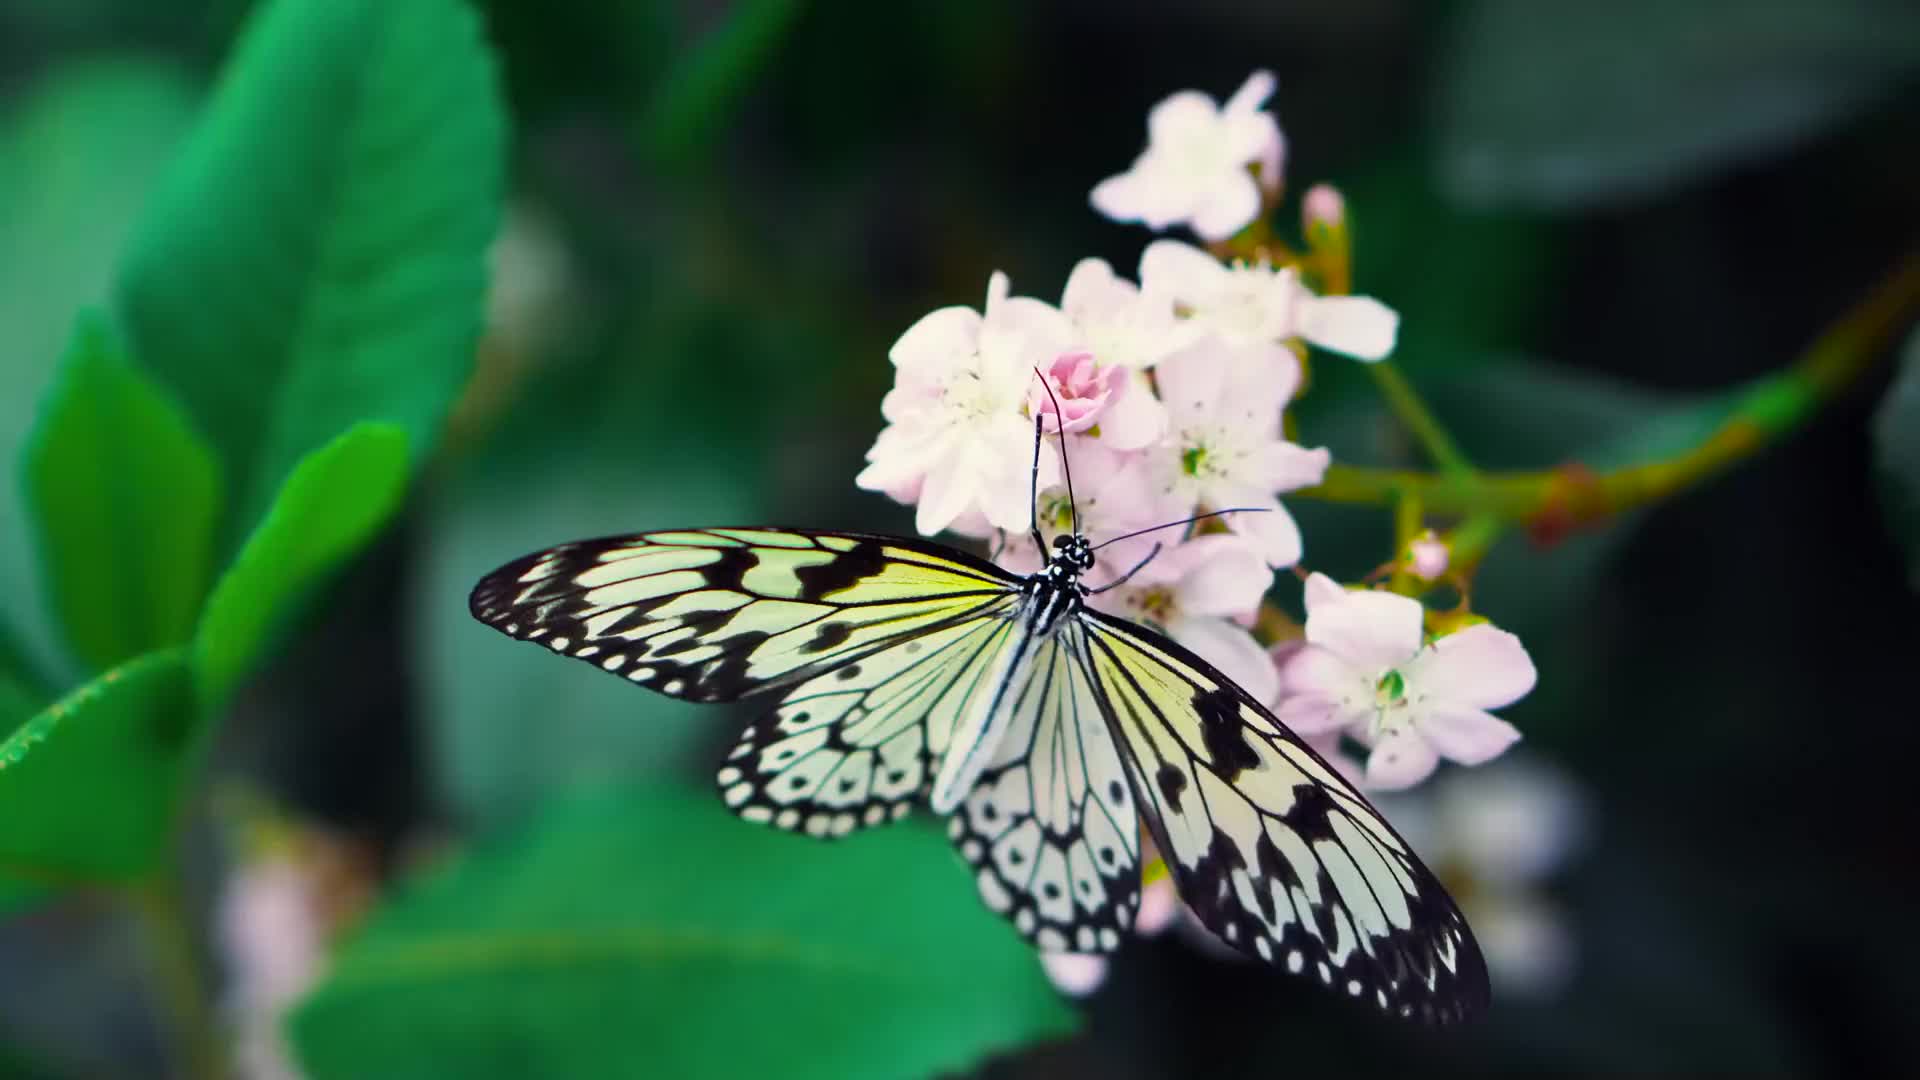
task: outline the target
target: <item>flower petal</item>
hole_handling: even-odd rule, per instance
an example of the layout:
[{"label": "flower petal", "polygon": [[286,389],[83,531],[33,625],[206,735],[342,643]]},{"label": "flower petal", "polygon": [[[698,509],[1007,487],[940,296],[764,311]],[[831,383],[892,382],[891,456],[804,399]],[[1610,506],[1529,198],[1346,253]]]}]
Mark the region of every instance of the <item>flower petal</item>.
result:
[{"label": "flower petal", "polygon": [[1258,184],[1249,172],[1241,171],[1222,176],[1216,184],[1210,185],[1196,203],[1189,224],[1197,235],[1211,243],[1227,239],[1255,220],[1259,213],[1261,200]]},{"label": "flower petal", "polygon": [[1443,704],[1420,709],[1413,723],[1440,754],[1463,765],[1480,765],[1495,758],[1520,739],[1520,733],[1509,723],[1485,711],[1463,706]]},{"label": "flower petal", "polygon": [[1140,283],[1143,294],[1169,303],[1192,300],[1218,290],[1226,281],[1229,271],[1203,250],[1175,240],[1158,240],[1147,246],[1142,255],[1139,270]]},{"label": "flower petal", "polygon": [[1486,624],[1479,624],[1435,640],[1404,672],[1412,692],[1426,698],[1485,709],[1502,707],[1520,699],[1535,686],[1537,671],[1517,636]]},{"label": "flower petal", "polygon": [[1226,102],[1221,111],[1228,113],[1249,113],[1262,108],[1276,90],[1277,80],[1270,70],[1256,69]]},{"label": "flower petal", "polygon": [[1303,603],[1310,619],[1319,606],[1337,604],[1343,602],[1348,591],[1326,574],[1319,572],[1312,572],[1303,586]]},{"label": "flower petal", "polygon": [[[1372,678],[1408,663],[1420,651],[1423,609],[1417,600],[1381,591],[1367,590],[1355,592],[1346,590],[1338,602],[1321,602],[1309,615],[1305,629],[1308,641],[1333,652]],[[1418,688],[1409,675],[1409,683]]]},{"label": "flower petal", "polygon": [[1161,877],[1143,887],[1133,928],[1135,933],[1144,936],[1155,936],[1171,926],[1183,909],[1171,874]]},{"label": "flower petal", "polygon": [[1432,745],[1414,731],[1406,730],[1382,738],[1373,748],[1368,758],[1364,780],[1367,787],[1379,790],[1399,790],[1416,784],[1431,774],[1438,764],[1438,757]]},{"label": "flower petal", "polygon": [[1160,556],[1180,571],[1174,590],[1176,606],[1185,614],[1234,617],[1253,612],[1272,583],[1272,575],[1260,554],[1246,538],[1228,533],[1206,534],[1183,543]]},{"label": "flower petal", "polygon": [[1219,108],[1211,97],[1197,90],[1183,90],[1175,93],[1157,104],[1149,113],[1148,124],[1150,143],[1157,147],[1180,142],[1197,133],[1206,133],[1218,119]]},{"label": "flower petal", "polygon": [[1280,441],[1267,444],[1259,452],[1257,473],[1264,486],[1281,493],[1320,484],[1330,463],[1330,451],[1324,447],[1309,449],[1290,442]]},{"label": "flower petal", "polygon": [[1295,306],[1295,332],[1301,337],[1315,345],[1365,361],[1377,361],[1391,353],[1396,342],[1399,319],[1398,313],[1374,298],[1354,296],[1320,297],[1303,292]]},{"label": "flower petal", "polygon": [[1279,676],[1269,656],[1248,631],[1224,619],[1212,618],[1180,618],[1167,628],[1170,636],[1196,653],[1243,689],[1254,700],[1262,702],[1272,700],[1278,692]]},{"label": "flower petal", "polygon": [[1267,512],[1233,514],[1225,518],[1231,530],[1253,540],[1270,567],[1283,568],[1297,564],[1303,552],[1303,541],[1297,524],[1282,504],[1271,496],[1261,497],[1253,492],[1227,492],[1223,501],[1236,508],[1262,509]]},{"label": "flower petal", "polygon": [[1168,418],[1166,408],[1155,395],[1143,372],[1127,372],[1127,378],[1116,387],[1116,395],[1099,418],[1100,441],[1117,450],[1132,450],[1143,449],[1158,441],[1166,433]]},{"label": "flower petal", "polygon": [[895,366],[905,369],[921,369],[940,374],[957,367],[976,351],[981,318],[978,312],[963,306],[951,306],[928,313],[907,329],[889,350],[889,358]]}]

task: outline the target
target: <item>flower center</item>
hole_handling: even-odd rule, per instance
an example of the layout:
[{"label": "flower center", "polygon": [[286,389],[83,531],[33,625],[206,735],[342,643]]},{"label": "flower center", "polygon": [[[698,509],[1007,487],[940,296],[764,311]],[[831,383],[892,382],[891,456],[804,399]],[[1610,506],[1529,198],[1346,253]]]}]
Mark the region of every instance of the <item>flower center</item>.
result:
[{"label": "flower center", "polygon": [[1188,476],[1198,476],[1206,461],[1208,451],[1203,447],[1196,446],[1183,449],[1181,456],[1182,469]]},{"label": "flower center", "polygon": [[1406,690],[1404,677],[1396,670],[1389,670],[1377,680],[1375,704],[1377,709],[1384,710],[1404,703]]}]

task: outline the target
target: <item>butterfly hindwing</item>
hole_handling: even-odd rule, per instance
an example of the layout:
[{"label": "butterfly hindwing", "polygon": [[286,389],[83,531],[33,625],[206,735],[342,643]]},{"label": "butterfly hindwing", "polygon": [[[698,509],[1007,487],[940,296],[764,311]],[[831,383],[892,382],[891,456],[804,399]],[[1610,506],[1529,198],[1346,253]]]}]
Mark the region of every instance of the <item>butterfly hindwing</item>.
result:
[{"label": "butterfly hindwing", "polygon": [[785,693],[779,706],[745,730],[716,776],[724,801],[747,820],[822,837],[839,837],[857,828],[898,819],[926,792],[958,720],[994,689],[986,675],[1018,627],[1007,615],[1015,602],[1009,596],[978,615],[934,629],[798,683]]},{"label": "butterfly hindwing", "polygon": [[1002,602],[1019,583],[991,564],[937,545],[867,534],[762,528],[717,528],[657,532],[563,544],[509,563],[482,579],[469,598],[474,616],[513,637],[531,640],[668,695],[696,701],[728,701],[801,681]]},{"label": "butterfly hindwing", "polygon": [[1094,676],[1124,746],[1128,769],[1184,900],[1213,933],[1243,951],[1397,1015],[1444,1023],[1481,1010],[1488,1000],[1487,970],[1462,917],[1433,875],[1355,788],[1239,688],[1186,649],[1148,630],[1096,613],[1084,615]]},{"label": "butterfly hindwing", "polygon": [[977,888],[990,908],[1012,920],[1021,934],[1046,951],[1109,952],[1118,947],[1139,904],[1140,876],[1138,818],[1119,751],[1105,721],[1084,660],[1084,631],[1067,620],[1051,638],[1041,643],[1018,684],[1009,688],[1010,724],[992,762],[950,819],[949,834],[965,859],[975,868]]}]

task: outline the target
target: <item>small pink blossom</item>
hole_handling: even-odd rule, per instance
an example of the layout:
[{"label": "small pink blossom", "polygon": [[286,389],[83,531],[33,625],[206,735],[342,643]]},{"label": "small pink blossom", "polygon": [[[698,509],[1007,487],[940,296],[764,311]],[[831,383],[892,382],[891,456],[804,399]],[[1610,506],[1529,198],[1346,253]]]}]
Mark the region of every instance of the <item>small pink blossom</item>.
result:
[{"label": "small pink blossom", "polygon": [[1051,433],[1083,432],[1096,425],[1109,404],[1128,390],[1125,370],[1118,367],[1099,368],[1091,352],[1076,351],[1059,354],[1051,364],[1041,370],[1046,381],[1044,386],[1036,381],[1028,395],[1028,407],[1033,415],[1046,417],[1045,430]]},{"label": "small pink blossom", "polygon": [[1437,581],[1447,570],[1450,558],[1448,546],[1436,537],[1430,529],[1409,544],[1409,568],[1414,575],[1425,581]]},{"label": "small pink blossom", "polygon": [[1441,756],[1466,765],[1479,765],[1499,755],[1520,738],[1517,729],[1485,710],[1510,704],[1526,694],[1537,680],[1534,666],[1516,636],[1482,623],[1423,645],[1423,609],[1417,600],[1381,591],[1347,591],[1324,575],[1313,574],[1305,586],[1308,646],[1291,657],[1281,677],[1287,693],[1275,713],[1282,723],[1305,736],[1343,731],[1371,748],[1365,776],[1368,786],[1383,789],[1406,788],[1431,774]]},{"label": "small pink blossom", "polygon": [[1155,483],[1171,503],[1215,509],[1254,508],[1267,512],[1234,514],[1223,519],[1230,529],[1253,540],[1270,567],[1285,567],[1298,561],[1303,551],[1300,530],[1275,495],[1319,483],[1331,458],[1326,448],[1307,449],[1285,439],[1281,431],[1281,413],[1300,384],[1299,359],[1283,346],[1263,342],[1234,347],[1211,337],[1159,366],[1155,373],[1169,415],[1170,438],[1154,451]]},{"label": "small pink blossom", "polygon": [[1262,207],[1262,188],[1277,190],[1284,144],[1275,117],[1262,109],[1276,87],[1272,73],[1257,70],[1222,107],[1206,94],[1192,90],[1178,92],[1159,103],[1149,115],[1149,144],[1128,172],[1105,179],[1091,192],[1091,203],[1102,214],[1116,221],[1138,221],[1157,231],[1183,222],[1208,241],[1225,239],[1253,221]]},{"label": "small pink blossom", "polygon": [[1315,225],[1336,228],[1344,223],[1346,212],[1344,198],[1338,190],[1330,185],[1322,183],[1312,186],[1303,197],[1302,204],[1303,223],[1310,231]]}]

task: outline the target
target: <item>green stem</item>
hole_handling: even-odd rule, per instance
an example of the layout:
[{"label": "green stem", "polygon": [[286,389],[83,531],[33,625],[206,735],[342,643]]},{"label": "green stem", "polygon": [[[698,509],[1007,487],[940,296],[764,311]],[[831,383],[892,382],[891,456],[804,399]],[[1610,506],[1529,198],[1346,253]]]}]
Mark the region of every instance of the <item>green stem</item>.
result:
[{"label": "green stem", "polygon": [[162,879],[131,894],[143,920],[157,992],[168,1023],[176,1076],[216,1080],[227,1075],[221,1046],[210,1007],[210,993],[204,967],[189,924],[178,880],[166,873]]},{"label": "green stem", "polygon": [[[1450,516],[1490,515],[1503,522],[1522,521],[1547,538],[1668,498],[1711,479],[1793,431],[1826,404],[1870,372],[1888,344],[1920,311],[1920,254],[1909,258],[1813,343],[1790,368],[1731,392],[1725,405],[1716,404],[1718,420],[1703,438],[1671,457],[1600,471],[1575,462],[1549,471],[1473,472],[1449,467],[1436,449],[1442,472],[1331,465],[1322,484],[1291,494],[1337,502],[1388,505],[1411,494],[1417,496],[1428,513]],[[1397,380],[1397,372],[1384,376],[1383,391]]]},{"label": "green stem", "polygon": [[1400,370],[1390,361],[1383,360],[1365,365],[1395,415],[1420,442],[1428,455],[1444,472],[1460,475],[1472,474],[1473,468],[1454,440],[1434,416]]}]

